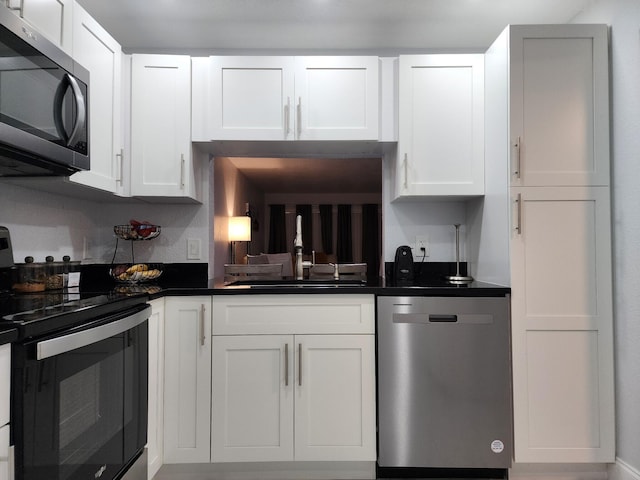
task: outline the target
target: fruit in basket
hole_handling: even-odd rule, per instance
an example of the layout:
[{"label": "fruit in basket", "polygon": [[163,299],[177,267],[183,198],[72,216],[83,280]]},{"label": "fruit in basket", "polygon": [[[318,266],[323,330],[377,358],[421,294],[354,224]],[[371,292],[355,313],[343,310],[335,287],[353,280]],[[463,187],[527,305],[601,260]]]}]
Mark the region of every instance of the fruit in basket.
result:
[{"label": "fruit in basket", "polygon": [[148,265],[144,264],[135,264],[130,267],[126,269],[126,273],[129,274],[133,274],[137,272],[141,272],[149,270],[149,269]]},{"label": "fruit in basket", "polygon": [[147,264],[136,264],[132,265],[117,265],[111,268],[111,277],[120,282],[133,283],[149,281],[158,278],[163,272],[158,268],[152,267]]},{"label": "fruit in basket", "polygon": [[132,238],[147,238],[157,231],[157,226],[146,220],[142,221],[131,219],[129,223],[131,227],[131,234]]}]

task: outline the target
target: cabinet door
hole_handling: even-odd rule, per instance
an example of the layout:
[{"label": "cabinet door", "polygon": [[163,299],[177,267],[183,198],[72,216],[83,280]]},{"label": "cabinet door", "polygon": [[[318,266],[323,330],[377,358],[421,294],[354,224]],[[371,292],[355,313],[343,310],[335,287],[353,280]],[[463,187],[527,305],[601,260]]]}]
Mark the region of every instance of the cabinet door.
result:
[{"label": "cabinet door", "polygon": [[74,0],[7,0],[7,6],[17,14],[32,25],[38,32],[42,34],[70,55],[72,54],[72,24]]},{"label": "cabinet door", "polygon": [[89,171],[76,173],[70,177],[72,181],[110,192],[116,192],[118,184],[122,182],[122,155],[121,108],[121,80],[122,52],[119,44],[81,7],[77,5],[74,12],[74,31],[73,35],[74,57],[79,63],[89,70],[91,79],[89,101],[90,143],[89,141],[91,167]]},{"label": "cabinet door", "polygon": [[275,56],[253,57],[216,56],[210,58],[211,106],[209,116],[211,140],[282,140],[293,139],[294,124],[293,109],[294,82],[293,57],[279,57]]},{"label": "cabinet door", "polygon": [[296,346],[295,451],[295,461],[376,461],[375,402],[374,335],[300,335],[295,337]]},{"label": "cabinet door", "polygon": [[413,55],[399,56],[399,137],[396,170],[396,197],[425,196],[471,196],[484,194],[484,55],[453,54],[449,55]]},{"label": "cabinet door", "polygon": [[165,365],[164,388],[164,463],[188,463],[209,462],[210,458],[211,360],[211,297],[169,297],[165,299]]},{"label": "cabinet door", "polygon": [[522,462],[614,462],[614,408],[610,222],[609,188],[605,187],[523,187],[511,189],[514,202],[514,228],[511,239],[512,309],[515,461]]},{"label": "cabinet door", "polygon": [[293,336],[282,335],[250,336],[213,336],[212,462],[275,461],[293,461]]},{"label": "cabinet door", "polygon": [[155,197],[183,197],[196,198],[195,183],[192,164],[190,123],[191,117],[190,60],[189,56],[133,54],[132,58],[131,141],[131,192],[132,196]]},{"label": "cabinet door", "polygon": [[148,392],[148,429],[147,440],[148,462],[148,480],[152,478],[163,464],[163,429],[164,369],[164,299],[156,299],[151,302],[152,312],[149,321],[149,357],[148,380],[149,385]]},{"label": "cabinet door", "polygon": [[563,25],[559,26],[524,26],[510,27],[510,124],[512,185],[532,186],[577,185],[609,185],[608,34],[606,25]]},{"label": "cabinet door", "polygon": [[378,140],[379,115],[378,78],[378,57],[366,56],[362,57],[344,56],[312,56],[295,58],[295,84],[296,140]]}]

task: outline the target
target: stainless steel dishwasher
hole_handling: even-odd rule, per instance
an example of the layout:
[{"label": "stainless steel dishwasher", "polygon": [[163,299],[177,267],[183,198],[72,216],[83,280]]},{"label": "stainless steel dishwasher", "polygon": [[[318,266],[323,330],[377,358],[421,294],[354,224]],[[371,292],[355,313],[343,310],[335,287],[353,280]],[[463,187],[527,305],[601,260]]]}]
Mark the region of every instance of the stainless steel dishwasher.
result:
[{"label": "stainless steel dishwasher", "polygon": [[377,297],[378,422],[378,467],[412,467],[498,469],[511,467],[512,454],[512,430],[509,297],[444,297],[405,296],[401,297]]}]

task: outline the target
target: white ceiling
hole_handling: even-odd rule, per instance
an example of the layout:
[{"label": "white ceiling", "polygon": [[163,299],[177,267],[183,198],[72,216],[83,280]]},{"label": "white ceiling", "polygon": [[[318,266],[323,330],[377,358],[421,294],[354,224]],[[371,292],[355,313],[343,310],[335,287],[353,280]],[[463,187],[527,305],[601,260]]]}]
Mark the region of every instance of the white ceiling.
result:
[{"label": "white ceiling", "polygon": [[474,51],[484,50],[508,23],[566,23],[594,0],[152,0],[79,0],[80,4],[110,32],[127,51],[165,51],[170,54],[178,51],[239,49],[244,50],[360,50],[395,51],[413,49],[446,49]]}]

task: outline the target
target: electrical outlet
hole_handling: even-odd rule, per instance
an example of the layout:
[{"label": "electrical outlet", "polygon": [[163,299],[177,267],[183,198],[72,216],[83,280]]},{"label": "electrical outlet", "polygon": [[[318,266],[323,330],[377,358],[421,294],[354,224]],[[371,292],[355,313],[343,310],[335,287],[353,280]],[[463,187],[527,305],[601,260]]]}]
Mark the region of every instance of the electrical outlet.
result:
[{"label": "electrical outlet", "polygon": [[201,260],[201,240],[197,239],[189,238],[187,241],[187,260]]},{"label": "electrical outlet", "polygon": [[414,253],[414,257],[420,258],[429,256],[429,237],[426,235],[420,235],[416,236]]}]

